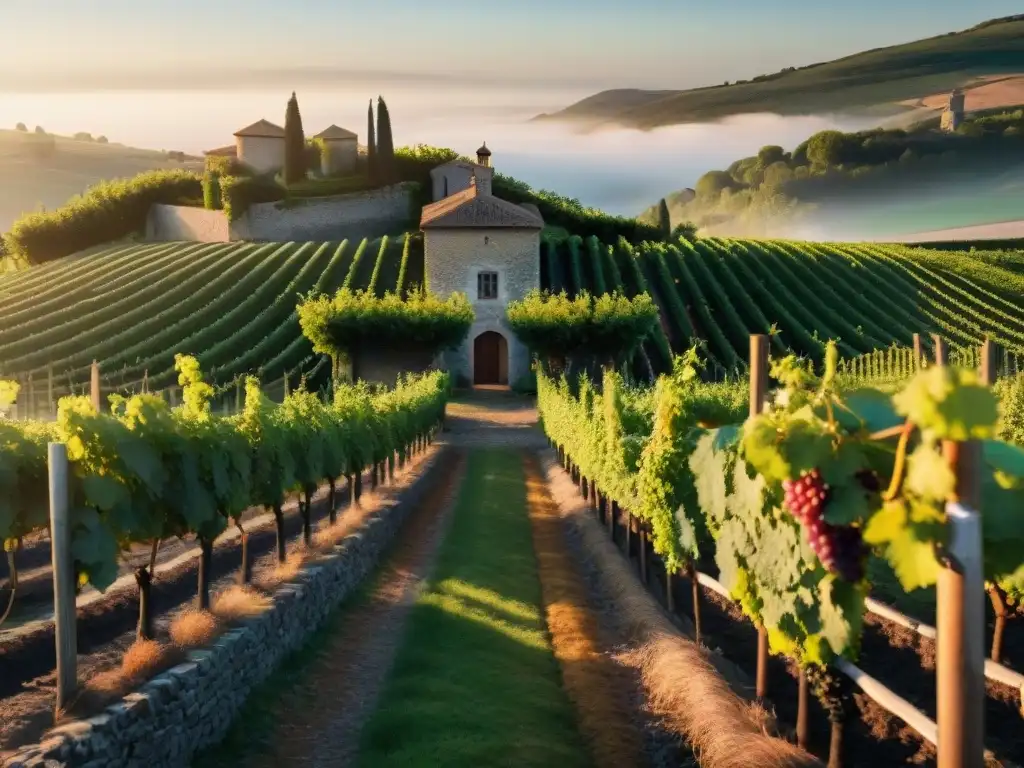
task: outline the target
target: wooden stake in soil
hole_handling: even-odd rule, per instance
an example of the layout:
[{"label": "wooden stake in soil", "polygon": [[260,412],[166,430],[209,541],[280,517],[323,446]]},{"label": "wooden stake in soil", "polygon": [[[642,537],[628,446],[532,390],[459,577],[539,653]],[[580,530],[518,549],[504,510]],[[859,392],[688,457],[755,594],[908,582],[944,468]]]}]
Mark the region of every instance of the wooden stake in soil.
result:
[{"label": "wooden stake in soil", "polygon": [[[752,418],[757,416],[762,412],[767,389],[768,367],[768,336],[760,334],[750,336],[749,370],[750,374],[749,413]],[[760,700],[767,697],[768,639],[765,627],[758,625],[758,633],[756,678],[756,695]]]},{"label": "wooden stake in soil", "polygon": [[943,366],[948,364],[948,347],[944,339],[939,334],[933,334],[933,340],[935,352],[935,361],[936,365]]},{"label": "wooden stake in soil", "polygon": [[981,556],[981,522],[978,510],[980,499],[980,444],[975,441],[964,442],[944,441],[943,452],[957,479],[956,489],[945,510],[951,530],[947,561],[939,574],[937,588],[937,694],[938,768],[971,768],[984,765],[984,713],[985,691],[984,662],[984,583]]},{"label": "wooden stake in soil", "polygon": [[52,569],[53,577],[57,680],[56,711],[61,711],[69,704],[75,694],[77,685],[77,654],[76,603],[74,565],[71,549],[71,531],[69,515],[68,462],[66,446],[61,443],[50,442],[48,446],[48,467]]},{"label": "wooden stake in soil", "polygon": [[639,528],[639,565],[641,582],[646,585],[648,583],[647,564],[647,534],[646,521],[641,521]]},{"label": "wooden stake in soil", "polygon": [[920,371],[922,367],[922,362],[923,356],[921,335],[918,333],[913,333],[913,368],[914,372]]},{"label": "wooden stake in soil", "polygon": [[94,360],[91,367],[90,390],[91,401],[94,408],[97,412],[102,412],[101,395],[100,370],[98,362]]},{"label": "wooden stake in soil", "polygon": [[691,583],[693,612],[693,618],[695,634],[695,641],[699,646],[702,642],[701,601],[701,596],[700,585],[697,576],[696,568],[692,562],[687,563],[687,575]]},{"label": "wooden stake in soil", "polygon": [[[1001,660],[1001,650],[1008,614],[1007,598],[1005,592],[998,585],[994,584],[987,590],[994,612],[995,618],[990,658],[998,664]],[[983,385],[992,386],[996,383],[997,373],[997,349],[995,344],[987,338],[981,349],[980,375]]]},{"label": "wooden stake in soil", "polygon": [[809,727],[809,709],[808,682],[806,672],[802,665],[799,670],[798,685],[798,707],[796,728],[797,742],[798,746],[804,749],[808,749]]}]

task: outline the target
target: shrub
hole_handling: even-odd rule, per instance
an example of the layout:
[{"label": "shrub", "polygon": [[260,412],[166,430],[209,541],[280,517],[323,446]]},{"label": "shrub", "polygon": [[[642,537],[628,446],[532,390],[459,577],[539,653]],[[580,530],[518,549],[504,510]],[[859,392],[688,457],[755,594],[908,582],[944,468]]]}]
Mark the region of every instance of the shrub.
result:
[{"label": "shrub", "polygon": [[108,138],[104,135],[100,135],[100,136],[96,138],[96,142],[102,144],[108,144],[109,142]]},{"label": "shrub", "polygon": [[543,361],[558,361],[579,356],[592,357],[602,364],[627,360],[658,323],[658,310],[650,296],[644,293],[630,299],[619,293],[602,295],[596,299],[584,291],[571,300],[565,293],[551,295],[534,290],[521,301],[510,302],[507,309],[507,320],[516,337]]},{"label": "shrub", "polygon": [[45,129],[41,126],[37,125],[34,130],[35,133],[45,135],[46,133]]},{"label": "shrub", "polygon": [[457,345],[465,338],[474,319],[473,308],[464,294],[454,293],[445,299],[424,291],[412,293],[404,301],[399,295],[389,292],[378,298],[374,293],[343,288],[333,297],[315,296],[305,299],[297,309],[303,334],[313,343],[314,351],[331,355],[335,358],[354,354],[364,347],[385,346],[429,350],[432,354]]},{"label": "shrub", "polygon": [[27,128],[25,124],[20,122],[16,124],[15,130],[22,132],[27,132]]},{"label": "shrub", "polygon": [[181,170],[160,170],[142,173],[134,178],[101,182],[52,212],[25,214],[15,222],[8,236],[10,251],[32,265],[60,258],[99,244],[119,239],[144,229],[150,207],[156,203],[174,204],[183,198],[196,198],[202,195],[201,179],[197,174]]},{"label": "shrub", "polygon": [[89,142],[93,141],[92,133],[84,132],[78,132],[73,135],[74,140],[79,141],[84,141]]},{"label": "shrub", "polygon": [[235,221],[245,214],[249,207],[254,204],[280,201],[285,199],[285,189],[270,176],[224,176],[219,179],[220,195],[222,206],[230,221]]},{"label": "shrub", "polygon": [[222,203],[220,191],[220,176],[207,171],[203,175],[202,181],[203,201],[204,208],[211,210],[218,210],[222,207]]}]

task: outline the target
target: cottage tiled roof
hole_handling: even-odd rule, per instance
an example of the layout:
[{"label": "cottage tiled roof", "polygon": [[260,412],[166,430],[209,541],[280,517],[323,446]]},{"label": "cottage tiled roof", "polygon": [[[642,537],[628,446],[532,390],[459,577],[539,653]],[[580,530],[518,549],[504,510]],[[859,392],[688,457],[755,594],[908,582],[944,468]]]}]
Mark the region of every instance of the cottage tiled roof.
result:
[{"label": "cottage tiled roof", "polygon": [[354,140],[358,138],[356,133],[333,124],[315,136],[314,138],[325,140]]},{"label": "cottage tiled roof", "polygon": [[262,119],[236,132],[234,136],[245,137],[284,138],[285,132],[283,128],[272,123],[264,119]]},{"label": "cottage tiled roof", "polygon": [[440,173],[445,169],[455,167],[461,168],[470,171],[475,171],[485,167],[473,162],[462,160],[452,160],[434,167],[431,169],[430,173],[432,177]]},{"label": "cottage tiled roof", "polygon": [[237,149],[236,145],[227,145],[229,146],[220,147],[203,152],[207,156],[216,156],[237,157]]},{"label": "cottage tiled roof", "polygon": [[543,228],[543,220],[540,216],[520,206],[493,196],[479,193],[475,185],[424,207],[421,216],[420,227],[424,229],[465,228],[508,228],[539,229]]}]

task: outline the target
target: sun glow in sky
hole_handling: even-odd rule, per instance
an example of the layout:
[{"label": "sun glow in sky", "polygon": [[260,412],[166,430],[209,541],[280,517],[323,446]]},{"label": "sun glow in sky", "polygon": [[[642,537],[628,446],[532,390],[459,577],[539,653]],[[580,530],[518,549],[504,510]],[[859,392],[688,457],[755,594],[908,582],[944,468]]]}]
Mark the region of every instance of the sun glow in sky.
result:
[{"label": "sun glow in sky", "polygon": [[854,4],[828,0],[730,0],[714,3],[674,0],[521,0],[501,4],[480,0],[182,0],[169,3],[125,0],[0,0],[0,28],[6,37],[0,48],[0,90],[20,90],[113,87],[192,87],[201,79],[236,86],[281,71],[345,70],[355,79],[393,73],[397,78],[450,76],[466,82],[511,81],[536,87],[595,86],[688,87],[741,78],[969,27],[986,19],[1020,12],[1020,0],[899,0],[859,0]]}]

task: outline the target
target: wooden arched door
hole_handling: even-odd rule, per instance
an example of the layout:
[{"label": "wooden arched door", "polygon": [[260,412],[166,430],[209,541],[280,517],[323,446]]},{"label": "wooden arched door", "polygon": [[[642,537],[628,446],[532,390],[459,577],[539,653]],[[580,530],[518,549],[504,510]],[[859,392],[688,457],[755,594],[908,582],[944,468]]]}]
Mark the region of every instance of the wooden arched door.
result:
[{"label": "wooden arched door", "polygon": [[480,385],[504,385],[508,383],[507,376],[507,342],[501,334],[494,331],[487,331],[474,338],[474,362],[473,383]]}]

